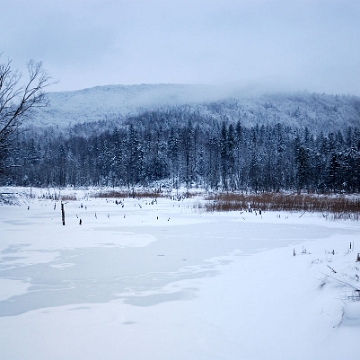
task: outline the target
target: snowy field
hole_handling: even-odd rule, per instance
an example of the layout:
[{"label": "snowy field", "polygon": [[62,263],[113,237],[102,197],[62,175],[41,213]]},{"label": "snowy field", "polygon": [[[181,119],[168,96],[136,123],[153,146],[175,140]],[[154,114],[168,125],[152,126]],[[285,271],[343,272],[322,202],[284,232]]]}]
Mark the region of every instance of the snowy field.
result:
[{"label": "snowy field", "polygon": [[[46,190],[29,190],[18,189],[18,205],[0,205],[0,358],[5,360],[32,359],[110,359],[315,359],[360,359],[360,303],[356,289],[360,289],[360,262],[356,262],[360,247],[360,223],[349,221],[328,221],[322,214],[265,212],[204,213],[194,207],[199,199],[172,200],[168,199],[122,199],[117,205],[114,199],[93,198],[87,191],[78,192],[76,201],[65,201],[66,225],[62,226],[60,201],[37,197]],[[3,187],[0,192],[15,191]]]}]

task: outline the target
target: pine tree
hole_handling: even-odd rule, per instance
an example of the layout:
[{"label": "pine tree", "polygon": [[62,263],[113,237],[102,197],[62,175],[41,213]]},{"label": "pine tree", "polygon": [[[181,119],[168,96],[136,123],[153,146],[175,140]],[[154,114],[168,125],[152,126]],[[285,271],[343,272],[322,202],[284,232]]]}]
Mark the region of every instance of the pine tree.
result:
[{"label": "pine tree", "polygon": [[300,146],[297,150],[297,159],[296,157],[297,164],[297,189],[299,193],[300,193],[302,189],[307,188],[308,190],[308,182],[310,171],[308,161],[308,155],[307,151],[304,146]]}]

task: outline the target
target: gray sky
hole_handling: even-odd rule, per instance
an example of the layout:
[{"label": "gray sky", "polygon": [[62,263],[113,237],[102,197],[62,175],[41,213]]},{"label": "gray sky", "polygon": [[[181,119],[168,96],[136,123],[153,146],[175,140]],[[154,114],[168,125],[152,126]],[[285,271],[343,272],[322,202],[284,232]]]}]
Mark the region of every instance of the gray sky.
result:
[{"label": "gray sky", "polygon": [[229,84],[247,88],[257,88],[280,91],[291,90],[304,90],[337,94],[360,94],[360,0],[354,0],[21,0],[12,0],[2,2],[0,14],[0,50],[3,54],[1,60],[12,59],[14,67],[21,68],[31,59],[43,62],[44,66],[59,83],[51,87],[50,91],[73,90],[109,84],[170,83],[192,83]]}]

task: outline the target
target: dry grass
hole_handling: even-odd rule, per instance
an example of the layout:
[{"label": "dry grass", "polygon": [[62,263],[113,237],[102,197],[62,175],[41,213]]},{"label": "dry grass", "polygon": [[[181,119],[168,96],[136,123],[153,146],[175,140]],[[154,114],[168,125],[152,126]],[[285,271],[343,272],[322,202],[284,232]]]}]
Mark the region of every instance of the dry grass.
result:
[{"label": "dry grass", "polygon": [[95,194],[94,195],[95,198],[155,198],[166,197],[165,193],[154,191],[131,191],[133,190],[125,191],[119,191],[111,190],[109,191],[99,192]]},{"label": "dry grass", "polygon": [[18,194],[16,193],[0,193],[0,205],[18,205],[19,203],[19,202],[16,195]]},{"label": "dry grass", "polygon": [[[77,199],[76,195],[74,194],[67,194],[61,195],[60,193],[56,193],[52,194],[48,193],[47,194],[43,194],[36,197],[39,199],[43,199],[41,200],[47,199],[45,200],[66,201],[76,201]],[[32,197],[35,198],[35,196]]]},{"label": "dry grass", "polygon": [[177,195],[172,195],[172,193],[165,190],[145,190],[141,191],[125,190],[108,190],[106,191],[98,192],[93,195],[96,198],[138,198],[136,199],[145,198],[176,198],[180,199],[191,198],[201,195],[201,193],[193,192],[182,192]]},{"label": "dry grass", "polygon": [[66,194],[68,195],[61,195],[60,198],[61,201],[73,201],[77,200],[77,197],[74,195]]},{"label": "dry grass", "polygon": [[211,195],[205,198],[209,201],[203,205],[206,211],[250,211],[254,210],[269,211],[280,211],[317,212],[329,214],[335,219],[346,219],[359,220],[360,214],[360,197],[333,196],[304,194],[288,194],[272,193],[248,194],[220,193],[222,194]]}]

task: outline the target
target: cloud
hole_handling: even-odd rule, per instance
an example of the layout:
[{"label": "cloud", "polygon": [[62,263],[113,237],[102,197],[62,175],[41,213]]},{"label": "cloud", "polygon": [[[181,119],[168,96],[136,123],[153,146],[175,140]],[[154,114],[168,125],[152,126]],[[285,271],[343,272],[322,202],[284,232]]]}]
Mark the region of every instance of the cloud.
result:
[{"label": "cloud", "polygon": [[1,24],[6,30],[0,40],[0,51],[24,63],[31,58],[42,60],[54,77],[60,80],[57,90],[68,90],[107,84],[162,83],[237,83],[243,86],[256,84],[287,89],[337,93],[360,93],[358,85],[360,81],[359,63],[360,51],[357,45],[360,34],[360,3],[356,0],[295,0],[291,1],[279,0],[195,0],[121,0],[117,1],[79,0],[66,1],[16,0],[5,4],[0,15]]}]

